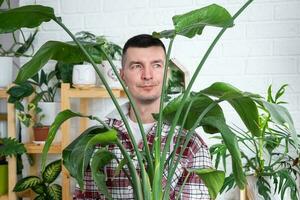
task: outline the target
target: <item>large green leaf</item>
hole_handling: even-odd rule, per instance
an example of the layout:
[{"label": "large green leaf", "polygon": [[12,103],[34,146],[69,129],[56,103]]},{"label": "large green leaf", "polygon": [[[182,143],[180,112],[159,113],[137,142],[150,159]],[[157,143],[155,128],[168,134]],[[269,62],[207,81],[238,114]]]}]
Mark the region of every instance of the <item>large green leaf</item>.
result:
[{"label": "large green leaf", "polygon": [[83,187],[83,181],[84,175],[86,168],[90,161],[90,159],[95,149],[95,144],[99,144],[103,146],[115,142],[117,138],[117,132],[114,130],[108,130],[101,126],[93,126],[84,131],[81,135],[77,138],[68,146],[63,150],[63,162],[65,166],[68,170],[71,176],[75,178],[82,189]]},{"label": "large green leaf", "polygon": [[225,177],[225,172],[223,171],[218,170],[210,168],[206,168],[208,169],[189,169],[190,172],[193,172],[197,174],[204,182],[206,186],[207,187],[211,198],[214,199],[216,198],[219,192],[223,185]]},{"label": "large green leaf", "polygon": [[42,183],[41,179],[39,177],[35,176],[30,176],[26,177],[18,181],[15,186],[13,190],[15,192],[20,192],[36,186]]},{"label": "large green leaf", "polygon": [[[59,61],[66,63],[78,63],[88,61],[86,57],[77,45],[73,44],[56,41],[49,41],[40,47],[40,48],[32,58],[32,59],[22,66],[22,68],[20,69],[16,79],[14,82],[19,84],[27,80],[37,74],[40,69],[50,60],[54,60]],[[84,47],[91,55],[95,62],[100,62],[101,59],[99,55],[99,51],[92,45],[99,45],[92,43],[85,43]]]},{"label": "large green leaf", "polygon": [[4,33],[13,32],[23,27],[30,28],[38,27],[41,23],[51,21],[49,20],[57,18],[55,17],[53,8],[39,5],[31,5],[27,6],[24,6],[12,9],[10,9],[4,12],[0,12],[0,33]]},{"label": "large green leaf", "polygon": [[[178,121],[178,125],[182,125],[185,113],[189,112],[186,121],[184,125],[184,128],[188,130],[192,128],[200,114],[211,104],[215,102],[212,99],[207,96],[200,93],[192,93],[187,99],[179,119]],[[181,103],[182,98],[183,94],[173,100],[164,108],[163,113],[163,119],[171,123]],[[225,121],[225,120],[222,109],[219,105],[217,105],[209,111],[204,117],[214,116]],[[204,125],[202,121],[198,126],[202,125],[205,131],[211,133],[215,133],[219,131],[212,126],[205,124]],[[190,109],[191,110],[187,111],[189,105],[192,100],[192,104]]]},{"label": "large green leaf", "polygon": [[116,158],[116,156],[112,153],[109,151],[105,149],[100,149],[96,150],[92,158],[91,163],[91,168],[93,180],[95,181],[98,188],[105,197],[109,199],[113,199],[112,198],[110,194],[106,185],[106,176],[103,171],[104,166],[108,164],[111,160]]},{"label": "large green leaf", "polygon": [[219,119],[215,117],[208,117],[203,119],[203,122],[212,126],[218,129],[220,132],[222,136],[225,145],[230,153],[232,161],[232,168],[235,180],[239,188],[243,189],[246,183],[245,173],[244,175],[243,170],[241,159],[241,155],[238,144],[236,136],[227,125],[224,121]]},{"label": "large green leaf", "polygon": [[61,164],[62,164],[60,159],[55,161],[47,165],[45,169],[42,173],[43,180],[44,182],[49,184],[53,182],[58,177],[60,173],[62,168],[61,169]]},{"label": "large green leaf", "polygon": [[277,191],[281,193],[281,199],[283,199],[287,189],[290,189],[290,199],[293,200],[298,200],[299,196],[299,193],[295,179],[290,172],[286,169],[281,169],[273,174],[273,177],[275,185],[275,191]]},{"label": "large green leaf", "polygon": [[49,130],[49,133],[43,149],[42,156],[42,169],[44,169],[48,151],[56,135],[57,131],[64,122],[71,118],[78,117],[86,117],[79,113],[73,112],[70,110],[63,110],[65,111],[61,111],[56,117],[55,120],[52,124]]},{"label": "large green leaf", "polygon": [[48,191],[48,193],[51,198],[51,200],[61,200],[62,198],[62,188],[61,186],[57,184],[52,184],[54,185],[49,186]]},{"label": "large green leaf", "polygon": [[257,95],[255,95],[248,93],[241,92],[241,91],[231,85],[227,83],[220,82],[216,82],[209,87],[201,91],[202,93],[220,98],[222,100],[228,101],[231,105],[236,111],[246,126],[252,134],[256,136],[260,136],[261,132],[258,125],[259,117],[258,110],[254,100],[253,101],[251,97],[253,97],[257,98]]},{"label": "large green leaf", "polygon": [[182,35],[191,38],[195,36],[196,35],[201,35],[203,30],[205,26],[228,27],[233,26],[233,21],[231,16],[228,11],[224,8],[218,5],[214,4],[195,10],[189,12],[181,15],[177,15],[172,18],[175,29],[176,34]]}]

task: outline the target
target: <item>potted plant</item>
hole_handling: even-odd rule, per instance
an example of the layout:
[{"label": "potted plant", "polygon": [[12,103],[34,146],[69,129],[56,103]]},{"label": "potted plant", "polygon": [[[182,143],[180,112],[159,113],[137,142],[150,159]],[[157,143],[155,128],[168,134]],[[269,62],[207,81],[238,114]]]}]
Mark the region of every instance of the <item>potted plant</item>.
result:
[{"label": "potted plant", "polygon": [[[60,82],[57,76],[58,71],[54,70],[48,73],[42,70],[29,80],[23,83],[12,86],[7,92],[10,95],[8,101],[9,103],[13,103],[18,111],[17,115],[19,120],[27,127],[33,126],[35,138],[34,142],[43,142],[47,138],[47,134],[50,126],[59,110],[59,103],[55,102],[55,97],[58,89],[60,85]],[[32,100],[28,104],[26,107],[24,104],[24,98],[28,97],[33,96]]]},{"label": "potted plant", "polygon": [[[12,41],[11,45],[0,44],[0,65],[3,73],[0,74],[0,87],[5,87],[9,86],[12,82],[13,78],[13,58],[22,56],[26,57],[30,57],[33,55],[34,51],[33,46],[32,44],[36,35],[39,29],[35,29],[28,37],[25,37],[25,35],[22,29],[18,29],[13,31],[9,30],[1,33],[8,33],[11,35],[8,35]],[[0,12],[8,12],[11,8],[11,4],[10,0],[0,1],[0,7],[4,7],[6,3],[6,8]],[[20,35],[21,37],[18,36]]]},{"label": "potted plant", "polygon": [[[300,149],[300,145],[297,140],[298,134],[293,136],[294,128],[292,119],[287,109],[283,106],[286,102],[280,100],[285,91],[287,85],[283,85],[273,96],[272,91],[272,87],[269,85],[267,96],[265,101],[270,103],[266,104],[258,100],[260,115],[259,126],[262,133],[259,137],[251,135],[248,131],[243,130],[237,127],[232,127],[235,133],[240,147],[243,161],[243,166],[244,172],[249,179],[250,180],[247,189],[247,194],[249,199],[261,199],[270,200],[271,198],[282,199],[290,199],[295,200],[299,199],[299,192],[296,180],[300,174],[300,165],[299,161]],[[226,146],[222,142],[211,146],[211,154],[217,158],[216,167],[221,161],[225,161],[228,155]],[[226,179],[222,191],[232,189],[235,185],[235,181],[230,174]],[[288,191],[290,195],[286,195]]]},{"label": "potted plant", "polygon": [[23,144],[18,142],[16,139],[10,138],[0,138],[0,186],[1,184],[0,191],[0,196],[7,193],[8,191],[8,164],[6,160],[6,159],[9,155],[9,157],[20,155],[21,155],[26,152],[26,150]]},{"label": "potted plant", "polygon": [[62,190],[61,185],[54,183],[53,183],[59,175],[61,171],[61,160],[57,160],[48,164],[42,172],[41,177],[35,176],[31,176],[25,177],[19,180],[16,184],[13,190],[15,192],[21,192],[25,191],[29,189],[35,192],[36,196],[35,199],[46,199],[61,200],[62,198],[62,194],[61,196]]},{"label": "potted plant", "polygon": [[[161,109],[157,116],[157,139],[154,144],[154,148],[150,150],[146,140],[146,136],[142,128],[141,129],[143,139],[145,146],[141,153],[131,133],[129,135],[134,147],[135,153],[142,172],[139,176],[132,160],[118,139],[117,132],[96,117],[83,115],[67,110],[60,112],[51,127],[49,136],[44,147],[42,160],[44,165],[49,148],[58,129],[63,122],[74,117],[86,117],[98,121],[101,126],[89,129],[64,150],[63,156],[64,164],[72,176],[83,186],[84,171],[90,161],[93,177],[100,191],[110,199],[109,192],[105,186],[105,176],[98,167],[103,167],[115,157],[111,153],[104,149],[108,144],[115,144],[121,149],[124,160],[119,167],[127,165],[129,170],[136,199],[169,199],[171,181],[178,163],[186,146],[197,127],[202,126],[206,132],[212,133],[221,132],[223,140],[231,155],[233,166],[234,177],[238,186],[243,189],[246,183],[246,179],[242,169],[241,156],[236,137],[227,124],[222,110],[218,103],[228,101],[239,115],[246,126],[253,135],[259,136],[261,132],[258,126],[258,114],[257,107],[254,101],[257,95],[241,91],[226,83],[216,83],[205,89],[198,92],[191,92],[192,86],[211,51],[226,29],[233,26],[233,22],[239,15],[253,0],[248,0],[233,17],[222,7],[215,4],[173,17],[174,29],[152,33],[156,37],[163,37],[170,40],[170,45],[167,54],[166,63],[167,67],[174,40],[179,35],[190,38],[200,35],[204,28],[208,25],[222,28],[203,57],[192,76],[191,81],[182,95],[172,101],[165,108],[162,103],[166,93],[166,74],[167,68],[165,66],[164,86],[162,90]],[[33,25],[38,25],[45,21],[53,20],[65,30],[77,44],[72,45],[55,41],[49,41],[41,47],[32,59],[21,68],[15,82],[22,83],[36,74],[44,65],[50,59],[67,62],[90,62],[93,66],[108,92],[122,117],[123,121],[128,122],[119,106],[104,76],[97,67],[96,62],[99,51],[105,55],[130,101],[132,108],[136,111],[135,104],[123,83],[110,56],[101,45],[87,46],[79,41],[75,37],[55,15],[51,8],[41,6],[25,7],[31,10],[31,14],[35,16],[34,20],[26,23]],[[223,186],[224,172],[212,169],[186,169],[191,173],[199,175],[207,186],[210,194],[213,199],[217,196],[219,189]],[[188,130],[183,147],[176,162],[172,153],[169,149],[177,124]],[[160,131],[163,121],[171,122],[171,129],[167,137],[165,148],[160,149],[161,139]],[[166,187],[162,191],[161,186],[162,178],[166,165],[168,172]],[[91,151],[96,144],[100,144],[103,148],[93,154]],[[140,128],[142,125],[138,115],[136,114]],[[128,132],[132,133],[127,123]],[[25,8],[17,8],[20,12]],[[179,144],[175,144],[175,152]],[[169,152],[171,157],[166,157]],[[40,12],[34,12],[35,8]],[[64,54],[60,53],[63,48]],[[173,165],[168,165],[169,161]]]}]

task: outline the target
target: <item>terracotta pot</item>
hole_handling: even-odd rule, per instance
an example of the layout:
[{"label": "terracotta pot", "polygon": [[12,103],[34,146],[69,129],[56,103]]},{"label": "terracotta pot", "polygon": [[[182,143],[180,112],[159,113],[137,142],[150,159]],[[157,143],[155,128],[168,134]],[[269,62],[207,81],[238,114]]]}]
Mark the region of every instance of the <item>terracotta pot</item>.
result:
[{"label": "terracotta pot", "polygon": [[6,194],[7,194],[8,190],[8,165],[6,164],[0,164],[0,187],[1,185],[0,190],[0,196]]},{"label": "terracotta pot", "polygon": [[33,128],[34,132],[34,140],[38,142],[43,141],[45,141],[47,139],[49,130],[49,126],[44,126],[42,127],[35,127]]}]

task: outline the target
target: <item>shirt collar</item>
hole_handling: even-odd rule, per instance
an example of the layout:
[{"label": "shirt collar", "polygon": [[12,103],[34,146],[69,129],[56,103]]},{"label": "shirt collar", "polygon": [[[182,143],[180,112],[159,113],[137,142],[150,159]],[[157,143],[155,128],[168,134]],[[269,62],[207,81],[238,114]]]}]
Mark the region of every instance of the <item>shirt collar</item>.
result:
[{"label": "shirt collar", "polygon": [[[107,115],[106,118],[111,119],[113,119],[122,120],[122,119],[117,109],[115,109]],[[129,106],[130,108],[129,102],[127,102],[121,105],[121,109],[126,117],[127,114],[128,116],[129,110]]]}]

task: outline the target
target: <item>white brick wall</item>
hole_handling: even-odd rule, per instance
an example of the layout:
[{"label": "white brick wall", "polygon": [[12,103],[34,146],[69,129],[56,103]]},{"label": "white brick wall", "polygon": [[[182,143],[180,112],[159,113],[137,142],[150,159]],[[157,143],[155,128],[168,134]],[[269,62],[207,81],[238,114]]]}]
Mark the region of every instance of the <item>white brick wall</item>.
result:
[{"label": "white brick wall", "polygon": [[[264,94],[268,85],[272,83],[277,90],[281,84],[290,83],[285,99],[291,102],[289,108],[293,116],[297,129],[300,130],[300,11],[300,0],[257,0],[237,19],[233,28],[224,34],[224,38],[219,43],[204,67],[202,73],[193,88],[198,90],[215,81],[227,81],[243,90]],[[84,30],[91,31],[97,34],[104,34],[122,46],[128,37],[141,33],[149,33],[172,28],[171,16],[193,9],[208,5],[212,3],[216,3],[225,6],[233,15],[245,1],[237,0],[175,0],[134,0],[114,0],[92,0],[88,1],[80,0],[40,0],[36,2],[55,7],[56,12],[73,32]],[[180,37],[174,44],[174,49],[172,57],[178,58],[180,62],[193,72],[201,56],[218,31],[213,28],[206,28],[202,36],[190,40]],[[43,25],[37,40],[37,46],[49,39],[69,39],[59,27],[50,23]],[[94,101],[93,106],[102,114],[101,106]],[[20,0],[21,5],[33,1],[27,0]]]}]

